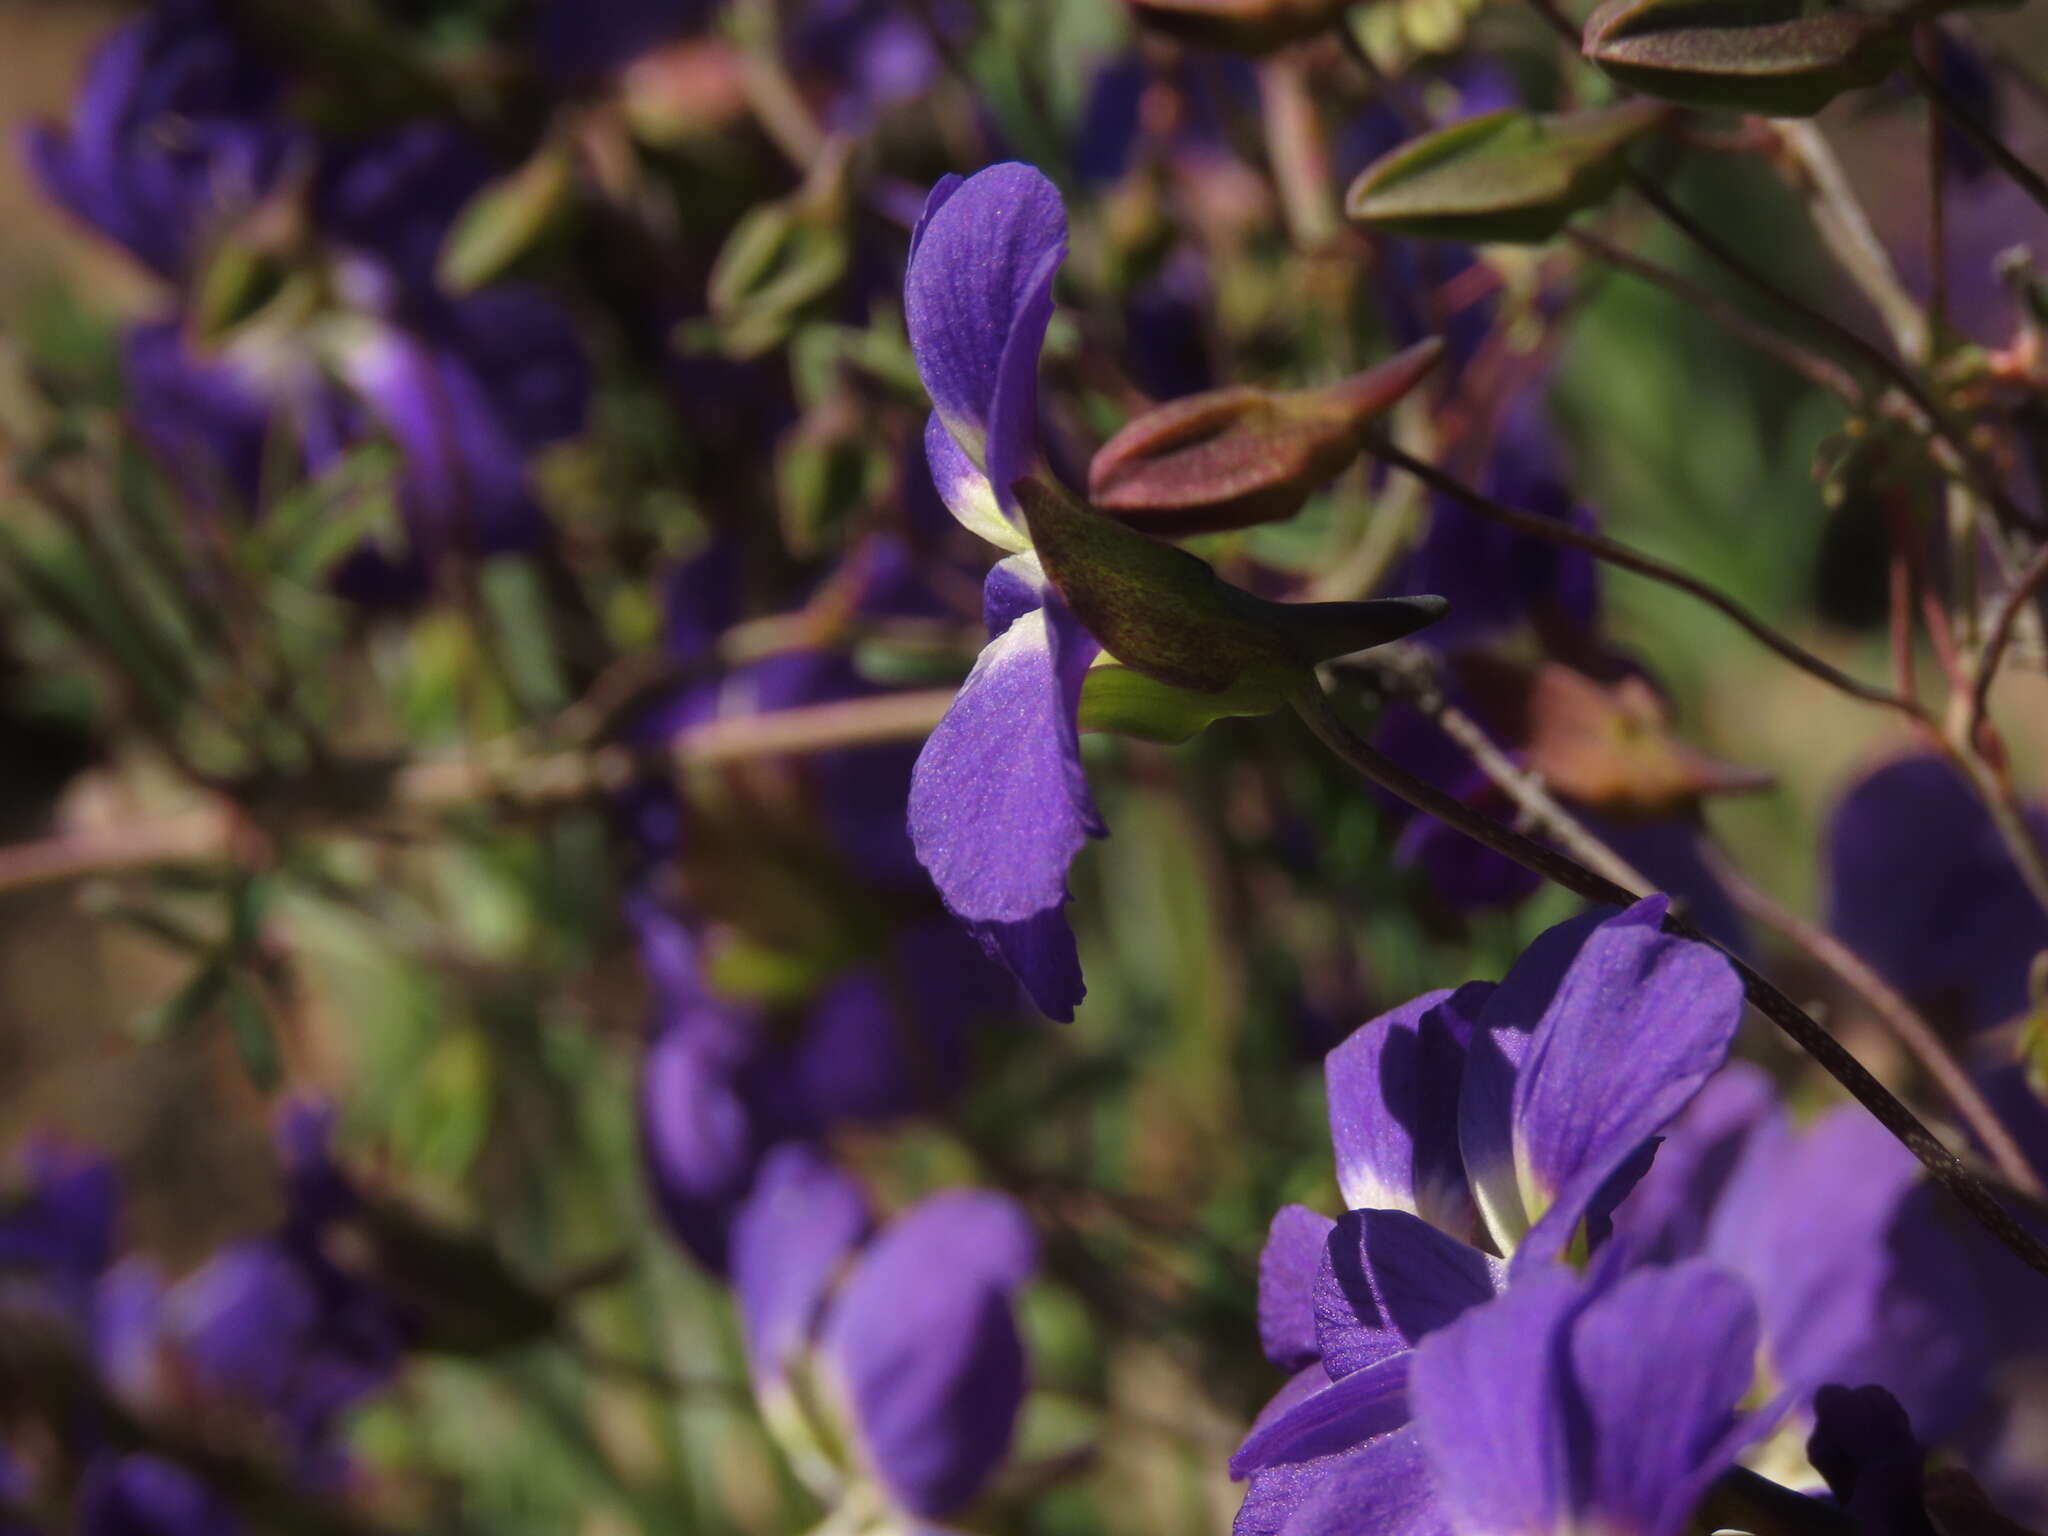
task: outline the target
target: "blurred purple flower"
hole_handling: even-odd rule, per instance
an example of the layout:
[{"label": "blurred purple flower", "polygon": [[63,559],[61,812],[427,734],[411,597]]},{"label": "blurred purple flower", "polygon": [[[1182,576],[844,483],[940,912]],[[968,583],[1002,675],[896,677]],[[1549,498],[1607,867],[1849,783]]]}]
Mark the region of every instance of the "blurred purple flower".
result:
[{"label": "blurred purple flower", "polygon": [[[30,166],[48,193],[167,278],[197,282],[203,263],[240,240],[253,243],[246,260],[291,264],[287,283],[320,268],[326,312],[281,323],[238,322],[204,343],[186,314],[132,328],[124,359],[138,430],[198,507],[261,514],[267,445],[282,439],[315,474],[356,443],[384,434],[400,449],[399,501],[409,530],[404,549],[362,549],[338,575],[342,590],[365,601],[411,601],[450,555],[533,548],[546,529],[527,482],[527,461],[537,449],[580,431],[588,383],[579,345],[565,316],[539,294],[510,285],[451,300],[435,286],[440,244],[457,210],[491,175],[490,163],[459,131],[423,123],[371,139],[323,141],[280,118],[281,88],[204,0],[166,0],[111,39],[89,70],[69,129],[38,127],[25,140]],[[295,229],[288,250],[273,249],[284,227]]]},{"label": "blurred purple flower", "polygon": [[48,195],[85,223],[125,248],[162,277],[186,276],[211,241],[253,211],[309,149],[307,138],[274,116],[283,92],[281,80],[231,32],[211,0],[159,0],[151,9],[113,34],[92,58],[68,125],[34,124],[22,142],[30,168]]},{"label": "blurred purple flower", "polygon": [[[1836,808],[1826,834],[1825,855],[1828,926],[1916,1003],[1964,1030],[1981,1030],[2007,1021],[2026,1009],[2028,966],[2048,945],[2048,918],[2032,898],[1983,805],[1955,772],[1935,756],[1914,756],[1882,765],[1848,789]],[[2028,817],[2038,837],[2048,834],[2048,815],[2036,810]]]},{"label": "blurred purple flower", "polygon": [[78,1528],[83,1536],[237,1536],[245,1527],[225,1502],[182,1466],[151,1455],[107,1453],[96,1456],[85,1472],[78,1498]]},{"label": "blurred purple flower", "polygon": [[[1573,633],[1592,630],[1598,618],[1598,572],[1592,556],[1504,529],[1449,497],[1431,496],[1429,531],[1391,584],[1390,590],[1438,592],[1450,600],[1450,615],[1427,632],[1426,643],[1450,652],[1505,633],[1524,623],[1564,622]],[[1594,515],[1570,490],[1545,414],[1542,390],[1528,387],[1515,395],[1496,420],[1477,488],[1493,499],[1588,532],[1597,530]]]},{"label": "blurred purple flower", "polygon": [[[912,852],[908,823],[914,748],[887,744],[821,754],[800,763],[825,846],[872,896],[900,905],[903,915],[858,963],[840,964],[800,1000],[777,1007],[722,994],[705,975],[701,923],[662,885],[661,866],[679,856],[687,867],[696,835],[689,806],[664,789],[640,796],[628,809],[653,871],[628,906],[655,1001],[655,1036],[642,1071],[642,1148],[663,1214],[684,1245],[714,1270],[725,1267],[728,1227],[766,1149],[783,1140],[819,1138],[837,1124],[888,1120],[929,1108],[951,1094],[963,1073],[966,1031],[974,1019],[1007,1008],[1014,993],[1002,971],[930,905],[930,882]],[[716,542],[674,573],[668,597],[668,651],[685,673],[703,673],[654,710],[639,730],[652,741],[706,721],[879,694],[842,652],[798,650],[720,672],[717,639],[742,613],[735,547]],[[864,616],[931,616],[936,606],[904,547],[892,538],[875,538],[850,553],[834,577],[835,597]]]},{"label": "blurred purple flower", "polygon": [[1006,1454],[1025,1391],[1026,1361],[1012,1310],[1013,1295],[1036,1268],[1036,1239],[1020,1207],[1003,1195],[969,1189],[928,1195],[867,1238],[872,1220],[859,1187],[804,1146],[787,1146],[773,1152],[734,1227],[734,1280],[758,1391],[774,1417],[804,1412],[789,1375],[812,1361],[827,1410],[842,1415],[853,1440],[853,1464],[838,1473],[872,1476],[895,1507],[918,1520],[941,1519],[970,1502]]},{"label": "blurred purple flower", "polygon": [[1772,1379],[1802,1408],[1826,1382],[1879,1383],[1908,1404],[1915,1423],[1931,1438],[1945,1437],[1984,1410],[1994,1353],[2016,1354],[2025,1347],[2012,1330],[1995,1339],[1989,1319],[1998,1314],[1983,1256],[1949,1221],[1914,1160],[1887,1132],[1854,1106],[1836,1106],[1805,1131],[1795,1131],[1761,1070],[1737,1063],[1719,1074],[1666,1133],[1650,1171],[1614,1213],[1615,1244],[1636,1259],[1663,1262],[1700,1255],[1744,1277],[1757,1299],[1763,1330],[1763,1357]]}]

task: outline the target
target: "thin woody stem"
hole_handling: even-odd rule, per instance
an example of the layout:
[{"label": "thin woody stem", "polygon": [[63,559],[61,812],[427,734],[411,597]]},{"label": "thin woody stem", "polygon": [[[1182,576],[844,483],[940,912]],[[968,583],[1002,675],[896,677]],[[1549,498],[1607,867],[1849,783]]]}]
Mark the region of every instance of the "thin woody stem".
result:
[{"label": "thin woody stem", "polygon": [[1418,663],[1420,653],[1408,646],[1392,645],[1361,655],[1359,665],[1377,684],[1418,710],[1458,743],[1491,782],[1507,794],[1528,821],[1574,857],[1610,881],[1640,897],[1656,891],[1656,884],[1626,861],[1619,853],[1587,828],[1547,790],[1538,777],[1519,768],[1476,719],[1447,701],[1433,673]]},{"label": "thin woody stem", "polygon": [[1777,141],[1795,170],[1795,187],[1807,203],[1817,233],[1835,261],[1883,321],[1899,358],[1913,364],[1925,363],[1934,341],[1927,314],[1902,283],[1889,253],[1870,222],[1828,140],[1813,123],[1801,120],[1780,120],[1774,124]]},{"label": "thin woody stem", "polygon": [[1701,850],[1707,866],[1740,910],[1772,928],[1856,994],[1915,1059],[1948,1100],[1960,1121],[1976,1136],[2002,1178],[2016,1190],[2036,1202],[2048,1197],[2048,1191],[2005,1125],[1925,1017],[1869,965],[1833,935],[1796,915],[1750,881],[1716,845],[1703,841]]},{"label": "thin woody stem", "polygon": [[935,689],[895,693],[710,721],[684,729],[666,743],[643,747],[618,744],[587,750],[535,754],[514,746],[455,758],[398,765],[367,763],[352,771],[249,787],[246,806],[234,796],[214,806],[89,834],[71,834],[0,848],[0,893],[119,873],[168,863],[219,860],[230,856],[238,832],[253,826],[337,830],[396,817],[432,815],[464,804],[495,800],[523,810],[542,810],[605,797],[652,773],[685,771],[778,756],[801,756],[886,742],[917,741],[927,736],[952,703],[952,690]]},{"label": "thin woody stem", "polygon": [[1891,382],[1915,407],[1932,433],[1947,446],[1971,487],[1993,505],[2009,526],[2026,526],[2032,519],[2013,499],[1996,472],[1969,440],[1967,432],[1936,402],[1910,368],[1849,327],[1788,292],[1696,220],[1649,177],[1629,167],[1625,179],[1633,191],[1716,262],[1775,303],[1825,334],[1840,348]]},{"label": "thin woody stem", "polygon": [[1569,229],[1564,233],[1574,244],[1601,261],[1666,290],[1706,314],[1726,331],[1852,405],[1861,405],[1865,393],[1849,371],[1753,319],[1718,294],[1681,273],[1648,260],[1588,231]]},{"label": "thin woody stem", "polygon": [[1966,740],[1974,742],[1977,730],[1986,715],[1990,692],[2015,631],[2020,614],[2048,576],[2048,545],[2044,545],[2032,558],[2000,601],[1977,657],[1971,680]]},{"label": "thin woody stem", "polygon": [[[1933,1180],[1947,1190],[1999,1241],[2036,1272],[2048,1278],[2048,1251],[1998,1201],[1984,1183],[1822,1026],[1766,977],[1677,914],[1666,914],[1665,931],[1718,949],[1743,979],[1748,1000],[1829,1073],[1926,1167]],[[1592,902],[1624,906],[1635,900],[1630,892],[1566,855],[1482,815],[1384,756],[1351,728],[1312,679],[1293,694],[1291,704],[1311,730],[1351,769],[1498,853]]]},{"label": "thin woody stem", "polygon": [[1792,641],[1730,596],[1677,567],[1597,534],[1586,532],[1563,521],[1512,508],[1489,497],[1381,438],[1368,442],[1368,449],[1422,482],[1490,520],[1531,537],[1580,549],[1614,566],[1682,590],[1719,611],[1781,657],[1851,697],[1893,709],[1922,724],[1931,723],[1920,705],[1890,690],[1858,680]]},{"label": "thin woody stem", "polygon": [[2016,155],[1992,130],[1978,120],[1917,53],[1910,61],[1910,68],[1916,84],[1927,96],[1941,117],[1999,166],[2000,170],[2044,210],[2048,210],[2048,181]]}]

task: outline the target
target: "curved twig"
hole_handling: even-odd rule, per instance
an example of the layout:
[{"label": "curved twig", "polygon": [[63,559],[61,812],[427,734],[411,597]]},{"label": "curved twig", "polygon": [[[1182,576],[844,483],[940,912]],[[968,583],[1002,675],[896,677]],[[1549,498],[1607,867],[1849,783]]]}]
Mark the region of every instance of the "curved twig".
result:
[{"label": "curved twig", "polygon": [[1919,705],[1890,690],[1860,681],[1790,640],[1730,596],[1677,567],[1598,534],[1586,532],[1563,521],[1512,508],[1489,497],[1383,439],[1368,441],[1367,449],[1431,487],[1485,517],[1528,536],[1577,548],[1617,567],[1687,592],[1725,615],[1778,655],[1838,690],[1860,700],[1890,708],[1925,726],[1933,723]]},{"label": "curved twig", "polygon": [[[2048,1250],[2001,1205],[1985,1184],[1835,1038],[1765,976],[1675,913],[1666,915],[1665,931],[1719,949],[1743,979],[1748,1000],[1820,1065],[1922,1163],[1934,1181],[1955,1197],[1993,1236],[2036,1272],[2048,1278]],[[1564,854],[1477,813],[1432,784],[1400,767],[1359,736],[1334,708],[1313,679],[1293,693],[1292,706],[1318,738],[1356,772],[1499,853],[1588,900],[1609,905],[1627,905],[1635,899],[1630,892]]]}]

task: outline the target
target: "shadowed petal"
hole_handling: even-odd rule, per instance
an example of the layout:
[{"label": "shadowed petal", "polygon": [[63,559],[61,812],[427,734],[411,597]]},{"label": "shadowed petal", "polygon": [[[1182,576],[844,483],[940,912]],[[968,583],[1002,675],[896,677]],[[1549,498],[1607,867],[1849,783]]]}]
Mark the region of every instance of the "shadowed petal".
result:
[{"label": "shadowed petal", "polygon": [[[1041,606],[1023,611],[985,648],[952,706],[919,755],[912,779],[908,818],[916,851],[950,910],[971,925],[994,956],[1012,965],[1040,1008],[1053,1017],[1068,1017],[1081,992],[1063,917],[1068,865],[1087,839],[1104,833],[1080,763],[1076,715],[1081,685],[1097,645],[1053,592],[1040,587]],[[1006,560],[990,574],[991,613],[1011,612],[1020,578],[1016,564]]]},{"label": "shadowed petal", "polygon": [[[1924,1008],[1974,1029],[2001,1023],[2027,1007],[2027,967],[2048,942],[2048,921],[2030,895],[1981,800],[1947,763],[1933,756],[1912,756],[1878,767],[1845,794],[1827,829],[1827,918],[1833,930]],[[2038,835],[2048,828],[2048,815],[2033,809],[2028,818]]]},{"label": "shadowed petal", "polygon": [[1281,1465],[1318,1461],[1349,1452],[1368,1440],[1408,1421],[1407,1386],[1410,1355],[1393,1356],[1289,1403],[1282,1411],[1265,1413],[1230,1460],[1232,1478]]},{"label": "shadowed petal", "polygon": [[1924,1506],[1925,1453],[1899,1401],[1879,1386],[1824,1386],[1814,1399],[1815,1427],[1807,1443],[1807,1459],[1826,1481],[1859,1536],[1934,1536],[1935,1528]]},{"label": "shadowed petal", "polygon": [[1348,1207],[1407,1210],[1459,1237],[1471,1233],[1474,1215],[1457,1139],[1458,1106],[1471,1023],[1493,989],[1475,983],[1455,992],[1432,992],[1363,1026],[1325,1057],[1326,1094],[1339,1186]]},{"label": "shadowed petal", "polygon": [[1386,1434],[1331,1465],[1281,1527],[1281,1536],[1449,1536],[1450,1526],[1437,1502],[1424,1453],[1412,1428]]},{"label": "shadowed petal", "polygon": [[1414,1352],[1410,1395],[1416,1433],[1426,1454],[1447,1523],[1462,1536],[1531,1536],[1565,1530],[1569,1492],[1565,1435],[1565,1327],[1582,1302],[1579,1287],[1567,1272],[1548,1268],[1524,1278],[1503,1295],[1426,1338]]},{"label": "shadowed petal", "polygon": [[1571,1330],[1570,1357],[1592,1444],[1579,1446],[1574,1465],[1587,1470],[1576,1501],[1584,1529],[1624,1531],[1647,1536],[1677,1536],[1709,1483],[1728,1467],[1757,1424],[1743,1425],[1735,1408],[1751,1385],[1758,1334],[1756,1308],[1740,1279],[1705,1262],[1633,1272],[1585,1308]]},{"label": "shadowed petal", "polygon": [[1513,1118],[1517,1078],[1535,1033],[1587,936],[1612,914],[1611,910],[1592,911],[1546,930],[1524,950],[1482,1007],[1470,1040],[1458,1108],[1458,1145],[1475,1204],[1501,1253],[1511,1253],[1530,1225],[1516,1178]]},{"label": "shadowed petal", "polygon": [[1803,1394],[1833,1379],[1872,1380],[1869,1352],[1881,1343],[1883,1302],[1895,1272],[1887,1239],[1918,1181],[1918,1163],[1887,1131],[1851,1106],[1839,1106],[1802,1135],[1775,1119],[1754,1132],[1714,1214],[1705,1251],[1750,1281],[1760,1307],[1772,1371],[1780,1383]]},{"label": "shadowed petal", "polygon": [[905,321],[921,376],[940,418],[970,458],[986,467],[1001,496],[1034,458],[1036,360],[1051,313],[1051,283],[1066,249],[1066,215],[1056,188],[1034,167],[1008,162],[988,168],[962,183],[935,188],[916,236],[905,288]]},{"label": "shadowed petal", "polygon": [[1450,1323],[1468,1309],[1492,1299],[1504,1285],[1506,1266],[1404,1211],[1369,1210],[1346,1213],[1330,1235],[1314,1286],[1316,1335],[1325,1369],[1334,1380],[1410,1348],[1423,1336]]},{"label": "shadowed petal", "polygon": [[808,1343],[823,1299],[836,1273],[867,1231],[870,1216],[860,1185],[807,1146],[790,1143],[765,1158],[751,1193],[734,1218],[731,1237],[732,1284],[744,1327],[750,1363],[758,1382],[780,1378],[791,1355]]},{"label": "shadowed petal", "polygon": [[1320,1355],[1313,1292],[1318,1271],[1324,1261],[1326,1243],[1335,1225],[1327,1218],[1300,1205],[1287,1205],[1275,1214],[1259,1262],[1259,1328],[1262,1348],[1269,1361],[1291,1372],[1316,1361]]},{"label": "shadowed petal", "polygon": [[1009,1298],[1035,1265],[1035,1238],[1019,1207],[1001,1195],[953,1190],[926,1198],[889,1226],[866,1250],[828,1312],[821,1337],[869,1463],[896,1502],[916,1516],[941,1517],[971,1499],[1007,1450],[1025,1390],[1025,1361]]},{"label": "shadowed petal", "polygon": [[1775,1084],[1764,1071],[1747,1063],[1732,1062],[1715,1075],[1662,1137],[1652,1168],[1615,1211],[1613,1228],[1636,1262],[1666,1262],[1699,1254],[1706,1245],[1709,1221],[1740,1161],[1749,1138],[1779,1116]]}]

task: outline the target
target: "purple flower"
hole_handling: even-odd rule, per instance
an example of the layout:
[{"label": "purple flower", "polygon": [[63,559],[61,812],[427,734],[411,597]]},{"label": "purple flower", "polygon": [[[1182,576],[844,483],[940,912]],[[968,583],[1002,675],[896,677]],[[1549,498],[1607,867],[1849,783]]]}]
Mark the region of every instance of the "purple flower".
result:
[{"label": "purple flower", "polygon": [[1651,1170],[1615,1211],[1615,1243],[1638,1259],[1666,1261],[1699,1255],[1745,1278],[1757,1300],[1763,1329],[1763,1358],[1771,1378],[1802,1407],[1823,1384],[1848,1380],[1880,1384],[1905,1400],[1923,1431],[1938,1438],[1983,1408],[1993,1352],[2018,1353],[2016,1336],[1994,1337],[1987,1320],[1997,1309],[1982,1256],[1949,1222],[1910,1154],[1857,1108],[1838,1104],[1807,1129],[1795,1132],[1761,1070],[1737,1063],[1719,1074],[1668,1129]]},{"label": "purple flower", "polygon": [[[1609,1286],[1554,1271],[1534,1276],[1422,1342],[1410,1371],[1413,1430],[1436,1504],[1437,1527],[1465,1536],[1599,1530],[1621,1536],[1678,1536],[1707,1487],[1769,1423],[1768,1415],[1744,1416],[1737,1407],[1751,1386],[1757,1325],[1754,1305],[1738,1278],[1696,1262],[1635,1272]],[[1338,1504],[1327,1522],[1315,1516],[1337,1502],[1327,1493],[1292,1531],[1352,1531]],[[1414,1472],[1405,1467],[1404,1491],[1416,1497]]]},{"label": "purple flower", "polygon": [[76,1312],[97,1278],[114,1257],[119,1195],[113,1169],[105,1160],[68,1149],[52,1140],[37,1140],[27,1149],[25,1186],[0,1217],[0,1273],[45,1290],[69,1312]]},{"label": "purple flower", "polygon": [[926,430],[927,455],[938,491],[961,524],[1011,554],[988,576],[984,606],[990,642],[916,764],[911,801],[912,841],[950,910],[1019,978],[1042,1013],[1065,1021],[1085,992],[1073,939],[1064,916],[1068,866],[1089,838],[1105,835],[1080,763],[1077,718],[1080,688],[1098,647],[1046,580],[1017,521],[1013,485],[1038,469],[1036,366],[1052,307],[1052,283],[1066,252],[1066,217],[1058,191],[1034,168],[1013,162],[935,185],[913,238],[906,288],[906,317],[914,353],[935,409]]},{"label": "purple flower", "polygon": [[[257,226],[271,204],[303,233],[285,281],[297,304],[317,289],[324,307],[315,316],[199,317],[224,333],[201,342],[187,314],[134,327],[124,351],[137,428],[198,508],[260,514],[267,444],[283,437],[313,474],[365,439],[386,435],[400,448],[399,499],[408,529],[402,549],[361,549],[337,576],[342,590],[364,601],[411,601],[450,556],[533,548],[546,528],[527,481],[527,461],[536,450],[580,430],[588,383],[580,348],[564,315],[540,295],[510,285],[455,300],[438,293],[434,275],[441,242],[456,211],[490,177],[491,165],[461,133],[430,123],[351,142],[321,140],[276,118],[281,86],[204,0],[170,0],[112,37],[89,70],[68,130],[42,126],[25,140],[30,165],[48,193],[168,279],[197,280],[203,260],[239,240],[275,244]],[[280,252],[256,250],[249,260],[282,261]]]},{"label": "purple flower", "polygon": [[[1950,767],[1932,756],[1913,756],[1880,767],[1849,789],[1835,810],[1825,839],[1828,925],[1911,999],[1964,1029],[1982,1029],[2004,1022],[2026,1008],[2028,967],[2048,943],[2048,918],[2032,898],[1983,805]],[[2038,836],[2048,829],[2048,817],[2036,811],[2030,818]]]},{"label": "purple flower", "polygon": [[1011,556],[991,571],[984,596],[990,642],[917,761],[909,804],[912,842],[947,905],[992,956],[1010,967],[1046,1016],[1067,1021],[1084,992],[1074,940],[1064,916],[1068,865],[1089,839],[1106,833],[1088,787],[1079,752],[1078,713],[1081,689],[1098,646],[1046,581],[1032,555]]},{"label": "purple flower", "polygon": [[[1022,1211],[1004,1195],[957,1189],[927,1196],[870,1236],[872,1218],[859,1186],[806,1148],[792,1145],[772,1153],[733,1228],[733,1274],[756,1385],[772,1423],[808,1454],[801,1464],[827,1497],[843,1496],[851,1484],[871,1482],[893,1507],[917,1519],[940,1519],[970,1502],[1006,1454],[1025,1391],[1026,1362],[1011,1300],[1036,1267],[1036,1240]],[[805,1417],[820,1411],[837,1418],[840,1434]],[[843,1461],[819,1450],[840,1443],[851,1447]]]},{"label": "purple flower", "polygon": [[[1260,1335],[1270,1359],[1300,1373],[1267,1410],[1231,1463],[1234,1475],[1252,1479],[1236,1528],[1241,1536],[1290,1530],[1344,1460],[1383,1440],[1372,1456],[1420,1466],[1414,1443],[1393,1435],[1407,1420],[1403,1382],[1421,1342],[1604,1239],[1615,1203],[1642,1174],[1654,1137],[1721,1064],[1742,1009],[1740,979],[1715,950],[1661,933],[1662,897],[1614,914],[1588,914],[1544,933],[1500,982],[1429,994],[1364,1026],[1329,1055],[1326,1074],[1338,1183],[1350,1211],[1333,1224],[1295,1206],[1276,1217],[1260,1267]],[[1484,1235],[1494,1254],[1471,1244]]]},{"label": "purple flower", "polygon": [[184,1467],[151,1455],[106,1453],[95,1457],[83,1478],[78,1497],[79,1530],[86,1536],[236,1536],[245,1528],[224,1501]]},{"label": "purple flower", "polygon": [[208,242],[244,217],[278,186],[282,174],[307,148],[303,136],[275,118],[281,81],[230,32],[209,0],[161,0],[151,11],[112,34],[91,61],[68,126],[37,124],[24,135],[23,148],[31,170],[50,197],[165,278],[186,276]]},{"label": "purple flower", "polygon": [[702,979],[698,937],[678,918],[644,897],[631,909],[656,995],[656,1032],[642,1064],[639,1094],[641,1150],[655,1199],[675,1236],[709,1269],[726,1269],[731,1222],[767,1150],[780,1141],[818,1139],[840,1124],[885,1122],[933,1106],[954,1090],[963,1072],[966,1028],[986,1006],[1000,974],[952,924],[932,920],[899,931],[875,960],[845,968],[802,1005],[778,1009],[721,995]]}]

